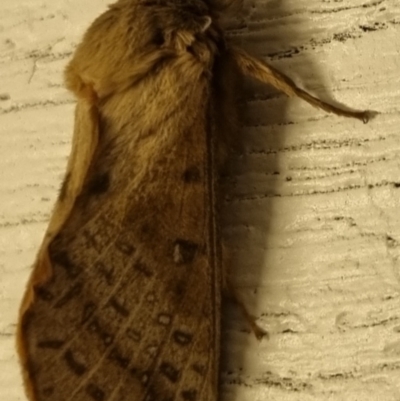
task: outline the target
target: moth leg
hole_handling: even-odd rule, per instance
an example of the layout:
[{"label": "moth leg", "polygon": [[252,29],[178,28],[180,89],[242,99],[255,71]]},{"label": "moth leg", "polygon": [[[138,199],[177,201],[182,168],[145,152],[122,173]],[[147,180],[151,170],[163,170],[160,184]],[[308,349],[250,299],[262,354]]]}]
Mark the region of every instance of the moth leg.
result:
[{"label": "moth leg", "polygon": [[232,300],[237,304],[255,336],[259,340],[266,336],[268,339],[268,332],[259,326],[256,321],[256,317],[251,314],[248,310],[245,304],[242,300],[238,292],[228,279],[227,285],[228,283],[228,292]]},{"label": "moth leg", "polygon": [[248,75],[264,83],[270,84],[290,97],[296,96],[304,100],[315,107],[337,115],[351,118],[355,118],[367,123],[374,114],[373,112],[365,111],[354,111],[346,110],[324,102],[305,91],[297,87],[293,81],[290,78],[273,67],[262,61],[251,56],[239,48],[231,47],[230,50],[240,69],[245,75]]},{"label": "moth leg", "polygon": [[230,299],[234,301],[240,309],[242,313],[249,325],[252,331],[258,340],[261,340],[265,335],[268,339],[268,332],[259,326],[256,322],[256,317],[251,314],[248,310],[245,304],[242,300],[238,292],[235,287],[230,280],[227,271],[226,266],[229,266],[229,255],[225,247],[222,245],[222,256],[224,269],[223,267],[222,272],[222,280],[224,293],[228,295]]}]

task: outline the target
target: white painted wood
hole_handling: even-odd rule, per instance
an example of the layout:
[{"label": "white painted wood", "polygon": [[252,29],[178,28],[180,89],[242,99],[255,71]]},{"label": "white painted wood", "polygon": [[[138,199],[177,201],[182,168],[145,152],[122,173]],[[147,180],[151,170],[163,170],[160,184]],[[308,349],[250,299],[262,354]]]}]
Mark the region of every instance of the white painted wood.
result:
[{"label": "white painted wood", "polygon": [[[221,398],[228,401],[376,401],[398,401],[400,397],[400,158],[400,3],[396,0],[247,0],[244,12],[232,26],[230,36],[246,50],[269,61],[295,79],[297,83],[321,97],[361,109],[368,108],[381,113],[367,125],[323,113],[296,99],[290,99],[264,86],[248,82],[245,95],[247,102],[240,146],[232,152],[228,173],[223,182],[226,193],[223,218],[225,242],[231,256],[232,276],[247,305],[271,335],[260,343],[254,339],[238,310],[229,305],[225,314]],[[14,345],[14,336],[18,305],[63,175],[72,132],[73,99],[62,86],[62,70],[85,28],[106,7],[107,1],[83,2],[76,0],[47,1],[43,0],[2,0],[0,6],[0,400],[25,401]]]}]

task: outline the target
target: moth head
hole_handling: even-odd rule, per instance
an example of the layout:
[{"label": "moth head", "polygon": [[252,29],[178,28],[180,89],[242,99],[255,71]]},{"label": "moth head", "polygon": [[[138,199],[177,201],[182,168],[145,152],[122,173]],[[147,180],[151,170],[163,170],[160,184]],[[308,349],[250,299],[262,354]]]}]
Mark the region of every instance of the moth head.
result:
[{"label": "moth head", "polygon": [[167,44],[177,40],[181,42],[181,46],[189,46],[196,40],[204,38],[211,38],[216,36],[216,30],[218,15],[215,9],[213,0],[142,0],[139,4],[150,12],[153,25],[157,30],[158,37],[157,38],[160,42],[165,41]]}]

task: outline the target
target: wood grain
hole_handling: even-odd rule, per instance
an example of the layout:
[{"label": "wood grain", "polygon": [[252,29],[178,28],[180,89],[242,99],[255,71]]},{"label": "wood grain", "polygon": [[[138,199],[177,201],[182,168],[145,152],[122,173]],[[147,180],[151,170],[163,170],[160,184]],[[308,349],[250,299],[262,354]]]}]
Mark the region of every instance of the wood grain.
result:
[{"label": "wood grain", "polygon": [[[400,6],[396,0],[364,1],[293,0],[271,1],[245,1],[246,12],[231,24],[230,35],[235,42],[253,54],[273,62],[274,66],[289,74],[300,85],[325,99],[356,107],[376,110],[381,113],[369,125],[328,115],[252,82],[247,82],[244,125],[240,142],[232,154],[223,183],[225,191],[224,224],[225,245],[229,252],[233,279],[260,325],[269,330],[270,338],[257,343],[237,309],[228,304],[224,320],[224,362],[222,374],[222,400],[336,401],[371,400],[397,401],[400,396],[400,262],[400,176],[398,127],[400,122]],[[14,2],[7,0],[0,4],[0,197],[1,260],[0,299],[0,399],[15,401],[25,399],[14,349],[14,334],[18,305],[64,171],[72,134],[73,100],[63,87],[61,72],[85,28],[105,7],[107,2],[102,0],[86,6],[76,0],[53,2],[35,0]]]}]

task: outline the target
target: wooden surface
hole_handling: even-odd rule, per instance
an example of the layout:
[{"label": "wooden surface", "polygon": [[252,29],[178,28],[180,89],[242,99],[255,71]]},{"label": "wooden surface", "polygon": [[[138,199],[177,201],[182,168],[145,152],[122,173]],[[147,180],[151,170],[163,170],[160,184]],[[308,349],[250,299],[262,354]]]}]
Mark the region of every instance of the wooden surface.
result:
[{"label": "wooden surface", "polygon": [[[357,108],[375,110],[381,113],[367,125],[323,113],[296,99],[289,99],[264,86],[248,81],[244,97],[247,101],[240,144],[232,154],[223,185],[226,192],[223,214],[225,245],[229,253],[233,280],[260,326],[269,331],[269,339],[256,341],[239,311],[232,305],[227,306],[224,316],[221,399],[228,401],[400,401],[400,395],[400,94],[400,3],[396,0],[245,0],[245,12],[231,24],[229,34],[237,44],[289,74],[298,84],[325,99]],[[71,139],[74,101],[62,86],[62,70],[85,28],[105,7],[108,1],[84,2],[73,0],[46,1],[42,0],[2,0],[0,4],[0,297],[0,401],[25,401],[14,345],[14,336],[18,305],[63,175]]]}]

